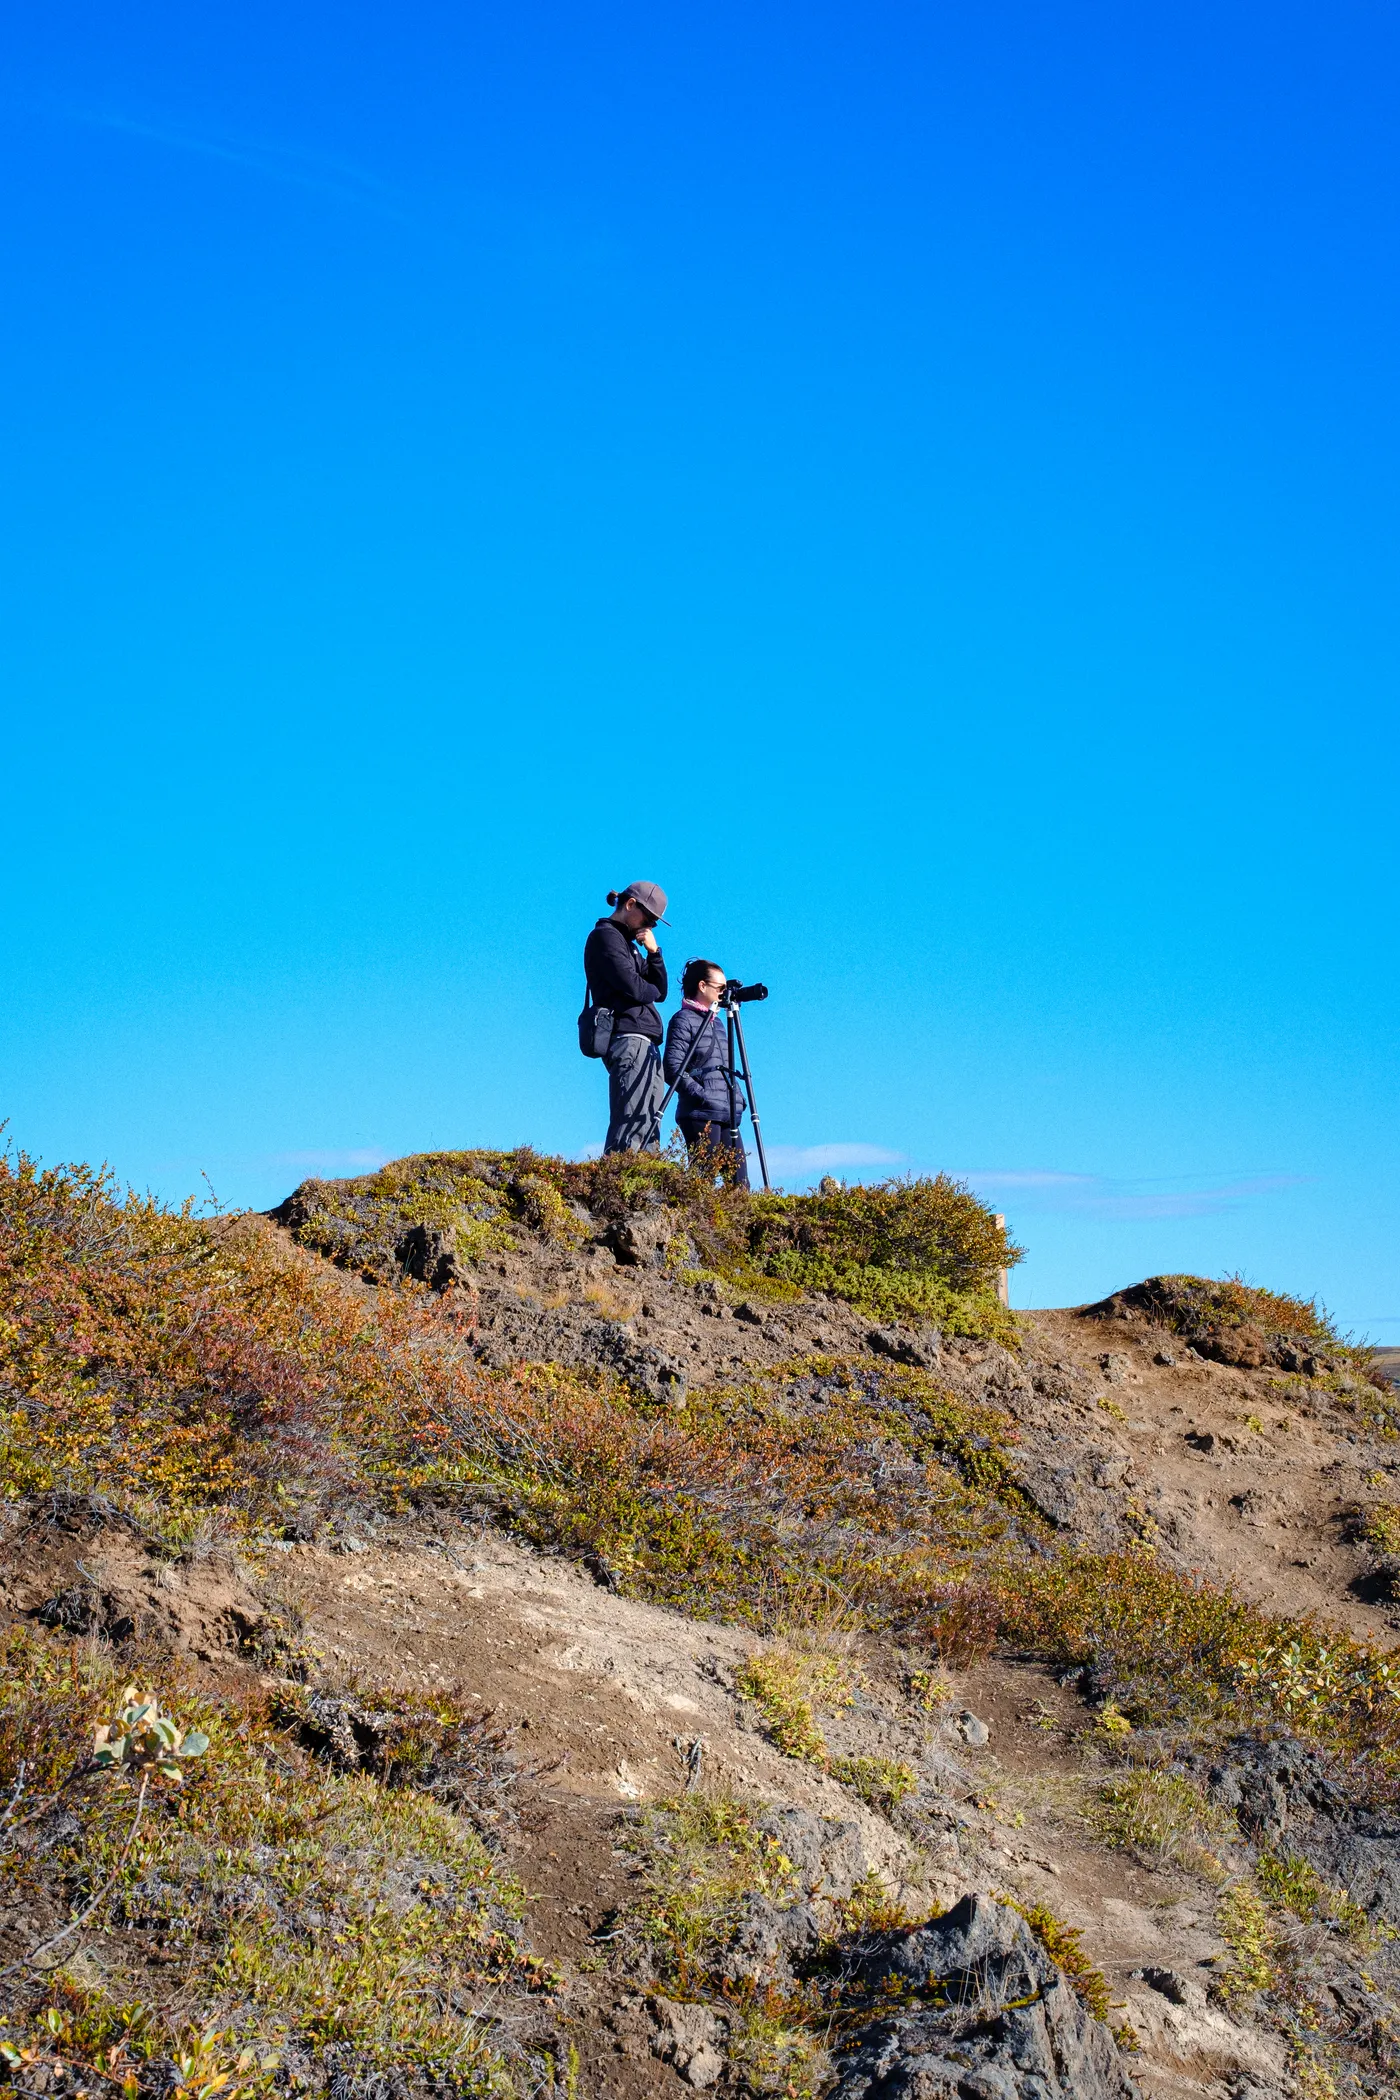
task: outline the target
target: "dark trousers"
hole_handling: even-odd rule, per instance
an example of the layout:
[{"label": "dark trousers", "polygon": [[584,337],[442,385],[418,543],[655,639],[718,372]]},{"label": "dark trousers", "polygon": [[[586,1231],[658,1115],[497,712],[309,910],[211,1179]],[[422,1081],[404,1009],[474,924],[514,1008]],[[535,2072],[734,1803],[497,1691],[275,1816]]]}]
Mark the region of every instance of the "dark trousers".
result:
[{"label": "dark trousers", "polygon": [[698,1147],[705,1152],[704,1164],[723,1174],[726,1185],[746,1188],[750,1186],[745,1152],[739,1129],[735,1126],[678,1114],[677,1121],[689,1153],[694,1155]]},{"label": "dark trousers", "polygon": [[610,1119],[604,1145],[604,1153],[659,1149],[659,1113],[664,1091],[660,1054],[655,1044],[638,1034],[615,1036],[604,1060],[609,1076]]}]

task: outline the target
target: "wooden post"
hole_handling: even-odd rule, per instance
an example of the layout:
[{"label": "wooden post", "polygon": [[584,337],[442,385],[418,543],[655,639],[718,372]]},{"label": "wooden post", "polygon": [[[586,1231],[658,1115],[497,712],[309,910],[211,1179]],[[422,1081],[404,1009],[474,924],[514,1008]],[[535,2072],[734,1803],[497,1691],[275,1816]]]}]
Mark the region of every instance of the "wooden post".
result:
[{"label": "wooden post", "polygon": [[[997,1283],[996,1287],[998,1300],[1004,1306],[1009,1308],[1009,1270],[1005,1267],[1000,1267],[997,1273]],[[1006,1221],[1004,1214],[995,1214],[995,1224],[1004,1236]]]}]

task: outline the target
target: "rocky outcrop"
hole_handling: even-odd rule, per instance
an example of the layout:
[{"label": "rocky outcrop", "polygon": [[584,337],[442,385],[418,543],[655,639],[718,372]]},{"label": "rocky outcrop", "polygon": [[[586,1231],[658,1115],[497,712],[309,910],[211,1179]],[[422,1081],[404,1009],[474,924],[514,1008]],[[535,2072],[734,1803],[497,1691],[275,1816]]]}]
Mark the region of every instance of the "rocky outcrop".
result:
[{"label": "rocky outcrop", "polygon": [[1311,1377],[1339,1366],[1314,1336],[1267,1326],[1262,1318],[1232,1311],[1224,1301],[1229,1289],[1192,1276],[1160,1276],[1149,1278],[1082,1309],[1082,1317],[1095,1320],[1140,1321],[1181,1338],[1203,1358],[1248,1371],[1271,1367]]},{"label": "rocky outcrop", "polygon": [[1400,1926],[1400,1807],[1392,1802],[1368,1807],[1350,1799],[1319,1753],[1292,1737],[1260,1739],[1244,1735],[1230,1742],[1205,1776],[1212,1798],[1236,1817],[1242,1829],[1258,1845],[1306,1859],[1329,1886],[1393,1927]]},{"label": "rocky outcrop", "polygon": [[906,2001],[856,2032],[836,2051],[833,2100],[1130,2100],[1138,2091],[1124,2071],[1116,2044],[1104,2025],[1092,2016],[1016,1912],[983,1896],[967,1896],[940,1919],[894,1936],[862,1959],[853,1982],[875,1997]]}]

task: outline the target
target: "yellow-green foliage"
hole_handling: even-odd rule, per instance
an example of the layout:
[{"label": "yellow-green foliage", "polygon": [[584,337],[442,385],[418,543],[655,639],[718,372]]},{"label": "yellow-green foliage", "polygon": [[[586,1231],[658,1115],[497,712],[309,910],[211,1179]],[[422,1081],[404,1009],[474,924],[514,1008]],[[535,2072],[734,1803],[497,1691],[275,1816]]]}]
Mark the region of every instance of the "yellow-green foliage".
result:
[{"label": "yellow-green foliage", "polygon": [[854,1885],[849,1895],[835,1905],[842,1933],[860,1936],[897,1931],[926,1922],[930,1914],[926,1909],[915,1913],[908,1910],[876,1872],[872,1869]]},{"label": "yellow-green foliage", "polygon": [[803,1197],[714,1187],[712,1178],[673,1158],[615,1154],[597,1162],[569,1163],[521,1148],[515,1151],[428,1154],[397,1161],[371,1176],[304,1183],[277,1213],[304,1245],[371,1276],[387,1280],[400,1272],[399,1244],[409,1227],[420,1224],[455,1233],[459,1254],[468,1265],[525,1234],[568,1246],[582,1235],[570,1202],[578,1202],[606,1226],[659,1197],[675,1220],[678,1246],[689,1240],[705,1270],[761,1295],[790,1298],[815,1289],[843,1298],[876,1319],[933,1322],[959,1333],[993,1335],[1015,1346],[1017,1327],[995,1296],[996,1272],[1024,1258],[969,1188],[944,1176],[902,1179]]},{"label": "yellow-green foliage", "polygon": [[722,2009],[730,2023],[727,2056],[746,2093],[775,2096],[775,2100],[813,2100],[830,2089],[829,2059],[812,1995],[754,1983],[746,1987],[726,1987]]},{"label": "yellow-green foliage", "polygon": [[1382,1502],[1375,1505],[1366,1513],[1361,1526],[1361,1537],[1384,1554],[1400,1555],[1400,1504]]},{"label": "yellow-green foliage", "polygon": [[[536,1988],[545,1979],[511,1936],[523,1899],[465,1824],[433,1800],[303,1762],[258,1710],[203,1693],[164,1655],[162,1699],[183,1728],[199,1727],[209,1746],[179,1787],[154,1778],[133,1837],[135,1784],[118,1770],[69,1776],[116,1702],[116,1679],[107,1660],[11,1630],[0,1656],[0,1788],[8,1794],[23,1763],[26,1806],[56,1792],[75,1825],[52,1849],[36,1854],[15,1839],[6,1866],[13,1887],[78,1910],[111,1880],[101,1923],[102,1985],[74,1969],[28,2007],[26,2038],[42,2040],[44,2008],[74,2016],[69,2051],[115,2048],[138,2032],[168,2048],[183,2045],[191,2001],[239,2007],[229,2024],[231,2045],[319,2050],[344,2043],[370,2065],[430,2075],[477,2094],[512,2090],[473,2010],[502,1989]],[[163,1961],[161,1988],[150,1982],[150,1955]]]},{"label": "yellow-green foliage", "polygon": [[1218,1980],[1219,1991],[1229,2000],[1267,1989],[1273,1981],[1275,1936],[1266,1906],[1256,1889],[1244,1880],[1225,1888],[1217,1908],[1217,1926],[1229,1952],[1229,1964]]},{"label": "yellow-green foliage", "polygon": [[[492,1510],[531,1537],[601,1556],[625,1590],[693,1611],[773,1626],[815,1582],[838,1588],[869,1625],[894,1627],[950,1660],[972,1659],[1002,1637],[1058,1661],[1093,1664],[1129,1720],[1215,1726],[1281,1720],[1340,1754],[1373,1793],[1400,1788],[1400,1672],[1393,1657],[1310,1622],[1268,1618],[1233,1595],[1165,1567],[1146,1548],[1104,1555],[1052,1550],[1052,1531],[1023,1501],[1010,1471],[1014,1429],[996,1410],[962,1403],[926,1371],[814,1358],[693,1399],[683,1413],[659,1409],[614,1385],[544,1365],[484,1376],[451,1304],[395,1289],[366,1294],[256,1220],[202,1220],[123,1195],[86,1169],[41,1170],[22,1158],[0,1160],[0,1492],[11,1499],[58,1490],[115,1504],[175,1553],[214,1533],[276,1533],[344,1496],[401,1510],[419,1497]],[[601,1161],[622,1201],[632,1182],[662,1184],[676,1168]],[[570,1170],[513,1155],[518,1179],[538,1171],[568,1206]]]},{"label": "yellow-green foliage", "polygon": [[1265,1850],[1260,1854],[1255,1875],[1260,1892],[1268,1902],[1307,1923],[1319,1918],[1335,1920],[1348,1938],[1362,1944],[1370,1944],[1376,1936],[1367,1912],[1346,1893],[1329,1885],[1309,1862],[1297,1856]]},{"label": "yellow-green foliage", "polygon": [[1106,1842],[1163,1859],[1176,1859],[1193,1866],[1203,1865],[1203,1848],[1235,1833],[1232,1820],[1206,1798],[1196,1785],[1184,1777],[1160,1770],[1136,1769],[1103,1783],[1090,1817]]},{"label": "yellow-green foliage", "polygon": [[1295,2050],[1290,2066],[1295,2086],[1300,2100],[1338,2100],[1340,2089],[1331,2071],[1320,2057],[1300,2047]]},{"label": "yellow-green foliage", "polygon": [[941,1175],[927,1179],[907,1178],[804,1196],[754,1196],[748,1228],[748,1256],[761,1273],[808,1291],[824,1291],[846,1300],[877,1319],[933,1322],[957,1331],[993,1334],[1015,1342],[1015,1327],[995,1297],[996,1271],[1021,1261],[1024,1251],[1010,1243],[992,1213],[963,1184]]},{"label": "yellow-green foliage", "polygon": [[512,1213],[536,1231],[542,1229],[546,1211],[539,1199],[540,1177],[532,1172],[533,1155],[502,1155],[469,1152],[420,1155],[396,1161],[371,1175],[346,1180],[305,1182],[277,1213],[302,1244],[344,1265],[384,1281],[400,1274],[399,1243],[411,1226],[424,1225],[453,1235],[462,1260],[469,1264],[513,1245]]},{"label": "yellow-green foliage", "polygon": [[759,1828],[753,1807],[727,1796],[684,1796],[642,1811],[623,1840],[639,1866],[638,1923],[670,1988],[717,2001],[730,2027],[728,2056],[749,2092],[808,2100],[823,2088],[825,2018],[819,2001],[811,1991],[778,1989],[756,1977],[737,1985],[715,1970],[751,1898],[757,1895],[785,1909],[802,1897],[801,1879],[777,1840]]},{"label": "yellow-green foliage", "polygon": [[886,1814],[918,1787],[917,1775],[908,1763],[870,1756],[843,1756],[830,1759],[828,1769],[831,1777],[850,1788],[871,1807]]},{"label": "yellow-green foliage", "polygon": [[815,1716],[817,1709],[831,1711],[850,1704],[853,1688],[849,1666],[841,1656],[779,1644],[748,1658],[739,1677],[739,1690],[758,1705],[766,1733],[779,1751],[827,1770],[831,1761],[826,1742]]},{"label": "yellow-green foliage", "polygon": [[747,1659],[739,1678],[739,1690],[758,1706],[768,1738],[785,1754],[811,1764],[850,1788],[875,1809],[887,1813],[918,1786],[917,1774],[906,1763],[870,1756],[833,1756],[815,1714],[836,1711],[852,1702],[854,1677],[846,1657],[817,1647],[797,1648],[780,1643]]},{"label": "yellow-green foliage", "polygon": [[1333,1321],[1316,1298],[1304,1299],[1250,1285],[1238,1276],[1215,1280],[1189,1275],[1171,1275],[1154,1279],[1145,1289],[1153,1295],[1156,1318],[1181,1333],[1193,1334],[1213,1328],[1251,1326],[1266,1334],[1291,1336],[1334,1350],[1346,1347]]},{"label": "yellow-green foliage", "polygon": [[449,1446],[463,1472],[498,1485],[516,1521],[536,1534],[600,1553],[628,1589],[685,1608],[773,1623],[818,1580],[855,1599],[870,1617],[914,1619],[948,1601],[950,1582],[1016,1531],[1047,1532],[1010,1483],[1003,1454],[1012,1437],[1004,1416],[953,1401],[930,1375],[813,1360],[713,1395],[696,1397],[682,1415],[638,1405],[629,1395],[549,1366],[527,1366],[508,1379],[474,1382],[443,1419],[450,1427]]},{"label": "yellow-green foliage", "polygon": [[1106,1978],[1093,1964],[1080,1945],[1081,1929],[1070,1927],[1042,1904],[1027,1904],[1016,1897],[1003,1893],[998,1897],[1023,1917],[1046,1952],[1061,1970],[1095,2018],[1107,2021],[1111,2010],[1111,1997]]},{"label": "yellow-green foliage", "polygon": [[1109,1554],[1066,1553],[1047,1559],[1003,1560],[992,1585],[1000,1624],[1006,1636],[1052,1659],[1091,1664],[1120,1687],[1119,1702],[1135,1723],[1240,1724],[1283,1717],[1300,1733],[1346,1755],[1363,1787],[1390,1795],[1400,1783],[1400,1658],[1305,1619],[1280,1619],[1258,1612],[1229,1591],[1172,1570],[1141,1548]]},{"label": "yellow-green foliage", "polygon": [[641,1926],[668,1976],[693,1987],[722,1951],[738,1923],[746,1898],[756,1893],[785,1908],[802,1893],[796,1870],[775,1839],[760,1829],[750,1806],[730,1797],[694,1795],[656,1804],[642,1812],[623,1840],[639,1863]]}]

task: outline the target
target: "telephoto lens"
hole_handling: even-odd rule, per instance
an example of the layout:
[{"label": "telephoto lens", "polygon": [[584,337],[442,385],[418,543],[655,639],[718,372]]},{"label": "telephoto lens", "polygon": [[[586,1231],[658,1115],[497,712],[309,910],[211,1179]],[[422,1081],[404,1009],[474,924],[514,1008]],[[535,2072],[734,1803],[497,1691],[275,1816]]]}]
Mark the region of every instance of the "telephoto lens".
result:
[{"label": "telephoto lens", "polygon": [[726,981],[723,994],[724,1003],[734,1004],[765,999],[769,996],[768,989],[763,983],[745,985],[741,980],[731,979]]}]

